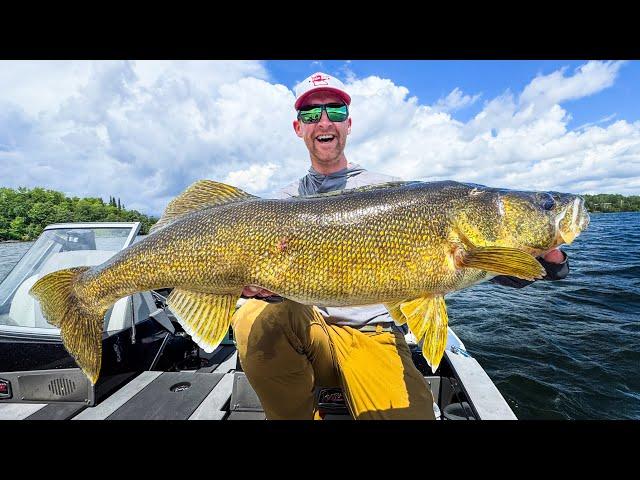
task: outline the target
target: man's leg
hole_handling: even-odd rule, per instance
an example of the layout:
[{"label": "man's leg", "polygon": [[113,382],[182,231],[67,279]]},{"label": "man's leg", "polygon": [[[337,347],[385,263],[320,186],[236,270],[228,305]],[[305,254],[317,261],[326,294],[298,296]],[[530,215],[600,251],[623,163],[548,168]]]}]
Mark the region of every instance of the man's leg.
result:
[{"label": "man's leg", "polygon": [[342,379],[343,388],[353,414],[356,419],[420,419],[431,420],[435,419],[433,408],[433,398],[428,384],[413,362],[409,348],[400,332],[378,332],[364,333],[349,327],[340,327],[329,325],[329,331]]},{"label": "man's leg", "polygon": [[314,389],[317,384],[328,387],[339,386],[331,351],[326,325],[320,313],[312,307],[299,304],[285,299],[282,303],[271,304],[258,300],[249,300],[233,315],[232,324],[241,364],[252,386],[260,399],[268,419],[312,419],[314,410]]}]

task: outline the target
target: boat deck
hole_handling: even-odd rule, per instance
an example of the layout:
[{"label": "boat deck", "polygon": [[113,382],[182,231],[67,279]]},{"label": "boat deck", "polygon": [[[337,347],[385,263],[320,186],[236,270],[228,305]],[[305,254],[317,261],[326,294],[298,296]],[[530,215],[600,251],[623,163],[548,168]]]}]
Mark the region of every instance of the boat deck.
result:
[{"label": "boat deck", "polygon": [[[27,420],[265,420],[265,414],[255,393],[248,382],[243,372],[237,370],[237,352],[232,345],[225,345],[218,348],[212,355],[209,366],[200,369],[175,372],[145,371],[138,375],[93,407],[81,404],[66,404],[62,403],[40,404],[0,403],[0,419]],[[446,364],[451,367],[453,374],[425,376],[436,402],[442,409],[449,405],[460,405],[461,398],[470,408],[463,415],[469,419],[517,419],[513,412],[496,387],[477,361],[464,352],[453,350],[445,351]],[[350,419],[347,415],[329,415],[324,419]]]},{"label": "boat deck", "polygon": [[0,404],[0,419],[29,420],[221,420],[228,414],[222,407],[227,407],[231,397],[237,354],[234,347],[221,347],[216,354],[218,362],[208,367],[197,370],[176,372],[146,371],[135,377],[94,407],[78,404],[32,404],[10,403]]}]

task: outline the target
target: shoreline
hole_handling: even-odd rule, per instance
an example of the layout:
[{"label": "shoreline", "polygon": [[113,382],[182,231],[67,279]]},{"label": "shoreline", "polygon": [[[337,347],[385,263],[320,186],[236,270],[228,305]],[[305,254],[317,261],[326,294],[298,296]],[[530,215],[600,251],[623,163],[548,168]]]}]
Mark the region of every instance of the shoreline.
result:
[{"label": "shoreline", "polygon": [[636,210],[632,211],[588,211],[589,214],[607,214],[626,213],[640,213],[640,211]]}]

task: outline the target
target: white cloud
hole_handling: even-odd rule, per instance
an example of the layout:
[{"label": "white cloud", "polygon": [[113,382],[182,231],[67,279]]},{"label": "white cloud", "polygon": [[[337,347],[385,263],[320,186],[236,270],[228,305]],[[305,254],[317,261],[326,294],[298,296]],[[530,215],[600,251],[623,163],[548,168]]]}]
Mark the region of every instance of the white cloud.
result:
[{"label": "white cloud", "polygon": [[481,94],[477,94],[473,96],[466,95],[457,87],[451,91],[447,97],[438,100],[433,109],[437,111],[452,112],[472,105],[480,98]]},{"label": "white cloud", "polygon": [[[128,207],[158,214],[168,201],[190,183],[201,178],[223,178],[229,170],[242,168],[259,159],[258,152],[277,158],[282,155],[277,146],[288,140],[295,146],[295,140],[287,136],[292,112],[293,95],[285,86],[268,83],[269,75],[260,62],[114,62],[55,62],[51,63],[0,62],[0,85],[13,85],[23,75],[37,102],[27,100],[28,96],[4,94],[0,99],[0,164],[4,172],[1,184],[7,186],[45,186],[77,195],[120,196]],[[38,95],[39,90],[46,90],[50,71],[63,93],[56,98]],[[249,104],[255,105],[254,114],[246,109]],[[77,79],[74,72],[83,72]]]},{"label": "white cloud", "polygon": [[247,168],[242,170],[235,170],[228,173],[223,182],[232,185],[243,185],[248,192],[260,192],[265,190],[268,188],[270,179],[278,169],[277,165],[273,163],[269,163],[265,165],[252,165]]},{"label": "white cloud", "polygon": [[347,61],[340,67],[340,76],[343,82],[350,83],[354,82],[357,78],[357,76],[351,68],[351,61]]},{"label": "white cloud", "polygon": [[52,111],[73,94],[88,81],[92,66],[92,62],[74,61],[61,62],[57,61],[12,61],[2,60],[0,64],[0,103],[11,103],[18,106],[28,114],[36,116],[43,111]]},{"label": "white cloud", "polygon": [[[280,187],[305,174],[308,167],[308,151],[292,131],[294,93],[285,86],[273,83],[262,62],[154,62],[150,61],[76,62],[10,62],[0,62],[0,186],[43,186],[79,196],[119,196],[128,207],[159,215],[169,201],[195,180],[206,178],[224,181],[258,195],[270,196]],[[457,88],[434,106],[421,105],[407,88],[377,75],[359,79],[352,75],[344,79],[352,95],[353,128],[347,144],[347,158],[370,169],[406,178],[454,179],[510,188],[530,188],[590,193],[602,191],[636,194],[640,191],[640,123],[620,119],[603,127],[613,116],[572,129],[567,127],[571,117],[563,102],[592,95],[613,84],[622,62],[589,62],[570,74],[565,69],[535,78],[520,92],[507,91],[495,98],[486,100],[480,112],[466,123],[455,119],[454,112],[477,101],[480,95],[466,95]],[[349,73],[352,65],[345,63],[344,72]]]},{"label": "white cloud", "polygon": [[621,67],[626,62],[618,61],[603,62],[599,61],[590,61],[576,69],[574,76],[564,77],[565,68],[545,76],[537,76],[523,91],[520,97],[520,104],[536,103],[540,101],[544,106],[585,97],[596,93],[613,85],[618,72]]}]

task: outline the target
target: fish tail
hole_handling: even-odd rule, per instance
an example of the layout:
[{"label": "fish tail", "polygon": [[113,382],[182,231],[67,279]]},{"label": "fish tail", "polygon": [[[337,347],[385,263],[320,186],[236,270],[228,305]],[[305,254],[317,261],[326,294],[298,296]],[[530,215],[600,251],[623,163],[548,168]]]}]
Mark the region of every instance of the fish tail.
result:
[{"label": "fish tail", "polygon": [[45,319],[51,324],[60,328],[62,340],[65,347],[93,384],[97,381],[100,372],[102,352],[102,337],[104,316],[109,307],[101,306],[89,307],[77,293],[75,287],[81,274],[90,269],[90,267],[77,267],[57,271],[49,274],[38,280],[32,287],[29,293],[39,301]]}]

